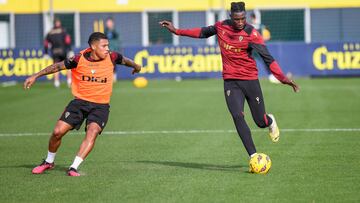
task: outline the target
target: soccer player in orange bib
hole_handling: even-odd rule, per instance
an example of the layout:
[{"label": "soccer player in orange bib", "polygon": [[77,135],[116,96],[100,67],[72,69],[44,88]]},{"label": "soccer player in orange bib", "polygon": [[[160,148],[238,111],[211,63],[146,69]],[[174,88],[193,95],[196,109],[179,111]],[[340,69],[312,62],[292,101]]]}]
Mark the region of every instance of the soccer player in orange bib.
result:
[{"label": "soccer player in orange bib", "polygon": [[63,61],[51,65],[26,79],[24,83],[24,88],[29,89],[35,83],[36,79],[42,76],[55,73],[67,69],[71,69],[72,73],[72,93],[75,99],[70,102],[57,122],[49,141],[48,152],[47,158],[38,166],[35,167],[32,171],[33,174],[41,174],[45,171],[54,168],[54,161],[56,153],[61,143],[62,137],[68,132],[73,129],[78,129],[86,118],[86,135],[74,160],[67,172],[68,176],[79,176],[78,167],[92,150],[94,146],[96,138],[100,134],[107,124],[109,112],[109,104],[112,91],[113,81],[113,71],[115,64],[122,64],[133,68],[132,74],[140,72],[141,66],[117,52],[111,52],[109,49],[109,43],[107,37],[103,33],[95,32],[90,35],[88,42],[90,47],[81,51],[76,55]]}]

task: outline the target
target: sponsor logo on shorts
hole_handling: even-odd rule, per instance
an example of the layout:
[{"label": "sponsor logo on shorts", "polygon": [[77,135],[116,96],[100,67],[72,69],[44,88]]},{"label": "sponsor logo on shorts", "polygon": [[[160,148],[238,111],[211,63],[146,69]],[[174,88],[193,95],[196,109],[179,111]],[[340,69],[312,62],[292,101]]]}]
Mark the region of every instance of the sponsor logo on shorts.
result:
[{"label": "sponsor logo on shorts", "polygon": [[66,112],[65,114],[65,118],[67,118],[70,114],[70,112]]},{"label": "sponsor logo on shorts", "polygon": [[227,96],[230,96],[231,92],[231,90],[227,90],[226,92]]}]

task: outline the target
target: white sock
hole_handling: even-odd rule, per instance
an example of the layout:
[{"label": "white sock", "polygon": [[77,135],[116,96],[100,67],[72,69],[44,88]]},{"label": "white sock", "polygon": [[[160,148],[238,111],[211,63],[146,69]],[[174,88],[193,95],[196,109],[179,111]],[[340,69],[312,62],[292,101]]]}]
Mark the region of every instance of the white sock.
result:
[{"label": "white sock", "polygon": [[73,168],[77,170],[77,169],[79,166],[83,161],[83,159],[81,157],[77,156],[76,156],[73,163],[70,167],[71,168]]},{"label": "white sock", "polygon": [[55,153],[53,153],[49,151],[48,150],[48,154],[47,157],[45,161],[49,163],[53,163],[56,155],[56,151]]},{"label": "white sock", "polygon": [[60,81],[59,80],[55,80],[54,82],[54,86],[58,88],[59,86],[60,88]]}]

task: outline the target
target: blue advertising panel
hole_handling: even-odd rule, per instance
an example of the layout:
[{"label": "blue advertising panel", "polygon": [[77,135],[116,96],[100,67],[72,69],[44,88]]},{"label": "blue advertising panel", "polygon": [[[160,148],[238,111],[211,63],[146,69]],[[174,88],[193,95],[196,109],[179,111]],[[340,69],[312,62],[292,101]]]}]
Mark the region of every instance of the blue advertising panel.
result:
[{"label": "blue advertising panel", "polygon": [[[269,51],[278,62],[285,73],[289,72],[296,76],[360,76],[360,43],[272,43],[268,45]],[[217,46],[162,46],[142,47],[130,47],[124,48],[124,56],[132,59],[137,63],[144,67],[140,74],[149,78],[173,78],[177,77],[188,78],[220,78],[222,69],[221,55]],[[0,51],[0,82],[16,80],[23,80],[28,76],[52,64],[52,60],[44,57],[41,49],[5,49]],[[117,69],[119,79],[130,79],[135,77],[131,75],[131,69],[120,65]],[[267,74],[266,68],[261,61],[258,61],[259,76],[261,77]],[[41,79],[43,80],[51,80],[53,76],[49,75]],[[65,76],[65,71],[61,73]]]},{"label": "blue advertising panel", "polygon": [[308,44],[302,43],[279,43],[269,45],[269,49],[275,59],[277,59],[284,72],[290,72],[297,76],[317,76],[315,77],[324,76],[360,76],[360,43],[312,43]]},{"label": "blue advertising panel", "polygon": [[[53,63],[53,60],[50,58],[44,58],[42,49],[4,49],[0,51],[0,82],[13,81],[18,81],[25,80],[25,78],[45,68]],[[40,80],[51,80],[53,77],[53,75],[48,75],[39,79]],[[65,75],[65,71],[63,71],[62,74]]]}]

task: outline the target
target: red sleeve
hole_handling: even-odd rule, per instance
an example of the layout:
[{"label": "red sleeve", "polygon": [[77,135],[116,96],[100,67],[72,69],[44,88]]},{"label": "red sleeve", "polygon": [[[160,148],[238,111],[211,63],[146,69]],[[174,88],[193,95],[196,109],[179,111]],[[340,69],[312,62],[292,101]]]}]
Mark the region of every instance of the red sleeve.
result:
[{"label": "red sleeve", "polygon": [[253,29],[251,33],[251,43],[248,44],[261,56],[265,63],[269,68],[271,72],[277,79],[283,83],[285,83],[289,82],[288,78],[284,75],[279,65],[274,58],[273,58],[265,45],[264,41],[260,33],[255,29]]},{"label": "red sleeve", "polygon": [[178,35],[191,37],[196,38],[200,38],[201,30],[201,28],[193,28],[189,29],[176,29],[176,30],[175,34]]},{"label": "red sleeve", "polygon": [[288,83],[289,81],[289,80],[283,73],[280,67],[276,61],[274,60],[270,65],[269,67],[271,71],[271,72],[280,82],[284,83]]},{"label": "red sleeve", "polygon": [[81,55],[82,54],[76,54],[75,56],[68,58],[65,59],[64,62],[65,67],[68,69],[76,68],[80,59]]},{"label": "red sleeve", "polygon": [[111,52],[110,56],[113,63],[114,64],[122,64],[122,61],[123,57],[120,53],[116,52]]}]

